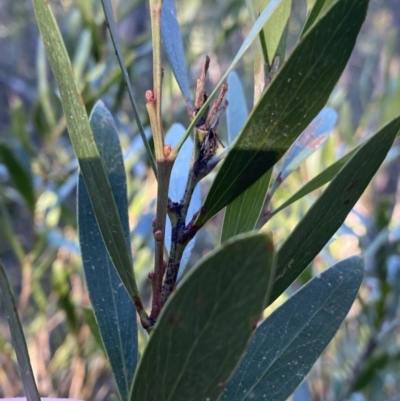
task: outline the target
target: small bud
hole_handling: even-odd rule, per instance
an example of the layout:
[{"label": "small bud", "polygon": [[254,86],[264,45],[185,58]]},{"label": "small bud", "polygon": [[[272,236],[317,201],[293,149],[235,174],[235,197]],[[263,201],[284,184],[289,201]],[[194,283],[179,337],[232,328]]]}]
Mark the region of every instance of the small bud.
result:
[{"label": "small bud", "polygon": [[152,220],[152,228],[155,229],[156,227],[156,218],[155,216]]},{"label": "small bud", "polygon": [[149,281],[150,279],[151,281],[154,279],[155,273],[153,271],[150,271],[148,274]]},{"label": "small bud", "polygon": [[154,102],[155,100],[153,92],[151,90],[147,90],[145,93],[145,97],[147,102],[150,103]]},{"label": "small bud", "polygon": [[171,153],[172,149],[170,145],[169,144],[165,144],[163,149],[164,155],[165,157],[169,157],[169,156]]},{"label": "small bud", "polygon": [[156,230],[154,233],[155,240],[158,241],[162,241],[164,237],[163,232],[160,230]]}]

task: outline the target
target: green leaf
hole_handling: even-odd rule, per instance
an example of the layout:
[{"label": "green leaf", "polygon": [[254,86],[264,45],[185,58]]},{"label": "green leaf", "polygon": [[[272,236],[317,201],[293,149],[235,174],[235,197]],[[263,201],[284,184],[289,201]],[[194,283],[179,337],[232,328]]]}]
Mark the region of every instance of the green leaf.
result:
[{"label": "green leaf", "polygon": [[[4,143],[0,143],[0,161],[6,166],[12,180],[16,188],[24,200],[27,206],[32,213],[35,207],[35,196],[34,189],[32,181],[31,170],[27,171],[27,169],[19,159],[11,148]],[[29,160],[29,157],[26,153],[26,151],[21,149],[25,157]],[[28,167],[30,170],[30,165]]]},{"label": "green leaf", "polygon": [[12,342],[15,350],[20,371],[22,381],[27,401],[40,401],[40,397],[36,385],[31,365],[28,351],[23,331],[10,285],[4,268],[0,260],[0,288],[3,302],[10,330]]},{"label": "green leaf", "polygon": [[230,238],[241,233],[253,230],[256,226],[258,220],[264,204],[272,172],[272,168],[258,180],[231,202],[226,209],[221,235],[221,242],[224,242]]},{"label": "green leaf", "polygon": [[21,145],[22,149],[29,155],[35,154],[34,153],[31,142],[28,131],[27,132],[26,115],[24,105],[20,98],[16,97],[11,99],[10,105],[11,125],[12,123],[11,129],[12,133],[18,140]]},{"label": "green leaf", "polygon": [[303,36],[312,26],[318,18],[320,16],[333,4],[335,0],[316,0],[309,15],[305,24],[302,31],[301,36]]},{"label": "green leaf", "polygon": [[293,195],[277,208],[270,213],[268,217],[271,217],[290,205],[308,194],[324,185],[333,179],[341,169],[354,154],[358,150],[360,146],[357,147],[331,165],[303,186]]},{"label": "green leaf", "polygon": [[364,20],[368,5],[368,0],[337,0],[333,7],[317,22],[301,40],[274,80],[270,84],[252,113],[218,173],[208,194],[201,212],[194,225],[200,226],[244,191],[273,166],[324,106],[335,84],[339,78],[350,56],[360,29]]},{"label": "green leaf", "polygon": [[[266,55],[265,61],[270,65],[272,65],[273,59],[277,53],[289,19],[291,8],[291,0],[283,0],[274,13],[274,18],[271,18],[265,25],[263,29],[260,33],[261,46],[264,54]],[[264,9],[269,4],[271,0],[259,0],[258,4],[255,8],[259,11]]]},{"label": "green leaf", "polygon": [[[193,401],[216,400],[223,390],[227,381],[238,362],[252,334],[265,302],[273,265],[273,246],[270,238],[266,235],[255,234],[237,237],[205,257],[182,281],[177,290],[170,298],[163,310],[149,341],[135,376],[131,397],[131,401]],[[148,378],[155,378],[156,384]]]},{"label": "green leaf", "polygon": [[343,223],[346,217],[362,194],[381,164],[384,160],[400,129],[400,117],[383,127],[383,128],[360,147],[343,167],[321,196],[313,205],[291,234],[282,245],[277,254],[277,266],[275,282],[272,289],[271,302],[277,298],[292,283],[317,255]]},{"label": "green leaf", "polygon": [[129,97],[132,107],[136,123],[138,127],[140,135],[144,144],[149,161],[155,175],[157,176],[157,170],[154,158],[148,142],[146,136],[143,126],[141,122],[132,87],[127,69],[125,65],[122,49],[119,41],[116,23],[115,23],[113,11],[112,6],[110,0],[101,0],[102,5],[105,16],[107,21],[110,34],[117,58],[122,72],[123,78],[127,88]]},{"label": "green leaf", "polygon": [[[283,203],[278,207],[268,214],[268,219],[293,203],[317,189],[326,184],[333,179],[343,166],[354,154],[363,144],[359,145],[344,156],[328,167],[308,182],[302,186],[299,190]],[[392,156],[388,155],[388,156],[385,160],[384,165],[389,164],[396,160],[399,156],[396,151],[395,153],[392,148]]]},{"label": "green leaf", "polygon": [[[337,118],[337,114],[335,110],[330,108],[324,108],[311,123],[295,141],[286,153],[281,164],[279,173],[270,187],[267,195],[267,199],[266,203],[269,204],[272,197],[276,190],[294,170],[298,168],[302,163],[324,143],[335,126]],[[272,217],[272,212],[268,209],[264,212],[264,216],[268,219]]]},{"label": "green leaf", "polygon": [[104,347],[98,324],[96,320],[94,312],[92,308],[90,307],[83,307],[82,309],[82,313],[85,321],[89,327],[91,333],[97,345],[104,353],[106,356],[106,351]]},{"label": "green leaf", "polygon": [[193,107],[192,104],[184,52],[183,44],[179,24],[177,18],[175,0],[164,0],[162,4],[161,19],[161,31],[164,48],[172,68],[173,73],[187,104]]},{"label": "green leaf", "polygon": [[[78,213],[79,235],[84,271],[90,298],[107,355],[116,380],[120,395],[123,401],[128,399],[131,384],[137,361],[138,348],[136,316],[135,308],[113,265],[103,241],[82,175],[80,173],[78,191]],[[98,102],[95,106],[90,117],[90,121],[95,140],[105,167],[123,226],[124,238],[124,246],[130,250],[127,195],[126,188],[126,176],[116,127],[111,115],[102,102]]]},{"label": "green leaf", "polygon": [[363,260],[358,257],[352,257],[336,264],[329,269],[315,277],[297,292],[258,327],[246,354],[228,385],[221,401],[265,400],[285,401],[301,382],[324,349],[332,339],[349,310],[355,299],[363,278]]},{"label": "green leaf", "polygon": [[89,195],[102,236],[113,264],[117,271],[131,298],[136,299],[138,295],[138,291],[132,267],[131,256],[125,241],[125,237],[114,198],[110,186],[104,166],[101,159],[93,137],[82,98],[78,88],[67,52],[48,0],[32,0],[36,19],[45,45],[48,58],[59,90],[68,130]]},{"label": "green leaf", "polygon": [[337,120],[337,114],[335,110],[331,108],[324,108],[314,119],[311,123],[295,141],[287,151],[284,157],[277,177],[273,185],[270,190],[271,195],[275,192],[276,188],[295,170],[306,160],[327,140],[335,125]]},{"label": "green leaf", "polygon": [[[224,219],[221,235],[221,243],[234,236],[254,229],[263,206],[270,179],[271,172],[268,172],[227,206]],[[236,73],[231,73],[228,78],[228,82],[229,90],[227,94],[227,98],[229,106],[227,109],[227,118],[228,134],[231,142],[236,138],[247,118],[247,108],[242,87],[239,78]]]}]

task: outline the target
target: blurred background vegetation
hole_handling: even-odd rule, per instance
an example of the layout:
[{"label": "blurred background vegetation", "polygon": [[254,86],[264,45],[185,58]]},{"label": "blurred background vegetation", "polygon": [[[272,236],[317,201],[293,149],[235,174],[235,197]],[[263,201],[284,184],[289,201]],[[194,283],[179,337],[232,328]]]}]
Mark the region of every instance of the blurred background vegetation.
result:
[{"label": "blurred background vegetation", "polygon": [[[60,102],[34,18],[30,0],[0,0],[0,256],[6,266],[18,299],[18,310],[23,321],[38,386],[42,395],[78,398],[97,401],[115,397],[116,389],[96,330],[84,282],[77,238],[76,201],[77,164],[66,130]],[[399,202],[400,146],[395,146],[379,174],[335,237],[293,287],[292,291],[335,261],[362,251],[366,257],[365,281],[357,301],[337,336],[292,398],[296,400],[400,400],[400,206]],[[114,114],[120,134],[128,177],[128,193],[132,244],[135,266],[145,299],[149,300],[150,292],[147,276],[152,264],[151,220],[153,216],[156,182],[146,163],[144,152],[105,24],[100,2],[92,0],[62,0],[50,2],[56,13],[89,113],[97,99],[102,99]],[[400,112],[400,0],[372,0],[368,16],[349,64],[329,102],[339,113],[339,122],[326,144],[289,177],[273,197],[272,206],[278,206],[306,182]],[[181,24],[187,63],[193,89],[206,53],[211,57],[208,91],[212,88],[229,65],[252,24],[244,1],[177,0],[178,17]],[[143,93],[152,87],[150,26],[147,4],[140,0],[115,0],[113,4],[125,55],[143,123],[148,126]],[[22,389],[3,309],[0,318],[0,397],[21,396]],[[170,69],[165,60],[163,111],[165,130],[178,121],[187,126],[186,108]],[[273,217],[269,223],[277,245],[283,240],[321,192],[316,191]],[[223,216],[221,212],[200,232],[189,264],[193,264],[218,243]],[[299,36],[312,0],[294,0],[290,19],[287,55],[291,51]],[[250,49],[237,70],[244,86],[250,110],[253,96],[253,53]],[[218,133],[224,143],[225,134],[223,123]]]}]

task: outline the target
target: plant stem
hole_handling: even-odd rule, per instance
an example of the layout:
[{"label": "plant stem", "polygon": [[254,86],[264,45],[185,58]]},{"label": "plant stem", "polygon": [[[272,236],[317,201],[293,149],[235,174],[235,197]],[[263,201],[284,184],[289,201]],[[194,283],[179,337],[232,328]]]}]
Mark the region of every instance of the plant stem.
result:
[{"label": "plant stem", "polygon": [[155,256],[154,273],[152,279],[153,298],[150,319],[155,322],[161,310],[162,305],[161,300],[162,284],[165,271],[164,250],[164,244],[168,196],[169,183],[173,162],[174,161],[166,158],[164,161],[157,162],[158,172],[157,208],[153,231],[155,239]]},{"label": "plant stem", "polygon": [[196,140],[194,145],[193,164],[189,174],[183,198],[179,203],[174,205],[170,210],[174,215],[172,222],[172,233],[170,254],[166,271],[166,275],[164,285],[162,289],[162,293],[161,306],[164,305],[174,288],[177,280],[177,276],[183,253],[187,245],[191,238],[187,238],[183,240],[186,227],[186,219],[188,210],[194,189],[199,181],[199,177],[193,172],[193,166],[198,158],[200,143]]},{"label": "plant stem", "polygon": [[117,27],[115,22],[112,8],[110,0],[101,0],[105,16],[117,58],[119,64],[123,75],[123,78],[127,87],[129,97],[133,110],[135,119],[150,162],[150,164],[157,178],[157,171],[153,156],[145,134],[144,129],[141,123],[138,110],[133,93],[133,89],[131,85],[130,80],[122,52],[122,50],[117,33]]},{"label": "plant stem", "polygon": [[[164,305],[176,285],[177,277],[183,253],[188,243],[194,236],[200,227],[196,228],[192,226],[194,219],[186,226],[186,220],[189,207],[194,190],[199,181],[203,178],[215,167],[215,163],[208,164],[215,154],[217,145],[218,138],[215,129],[218,125],[221,114],[225,108],[225,97],[227,90],[227,85],[223,85],[219,94],[215,100],[210,110],[207,109],[207,116],[202,118],[202,122],[200,127],[196,128],[194,136],[195,141],[193,151],[192,162],[183,198],[179,203],[171,204],[169,208],[169,212],[172,224],[172,237],[170,254],[166,272],[165,282],[162,291],[162,305]],[[195,113],[202,109],[207,101],[207,96],[204,90],[206,77],[210,61],[207,55],[200,77],[197,81],[197,87],[195,101]],[[199,115],[194,115],[195,120]]]},{"label": "plant stem", "polygon": [[[162,127],[161,109],[162,91],[162,76],[163,74],[161,60],[161,10],[162,0],[150,0],[151,25],[153,50],[153,91],[156,107],[156,113],[159,132],[155,133],[153,131],[153,136],[159,135],[163,136]],[[157,148],[156,150],[156,157],[157,161],[160,160],[157,154]],[[156,142],[156,138],[154,138],[154,142]]]},{"label": "plant stem", "polygon": [[151,23],[153,47],[153,91],[146,91],[147,106],[153,135],[158,175],[157,176],[158,181],[156,217],[153,223],[153,232],[155,239],[155,251],[154,272],[151,277],[153,293],[152,307],[150,319],[154,324],[161,310],[161,298],[162,284],[165,271],[164,250],[164,243],[168,198],[168,194],[170,177],[175,157],[170,157],[172,149],[168,146],[164,146],[164,140],[161,111],[162,91],[162,76],[163,74],[161,62],[161,31],[160,27],[161,7],[162,0],[150,0]]}]

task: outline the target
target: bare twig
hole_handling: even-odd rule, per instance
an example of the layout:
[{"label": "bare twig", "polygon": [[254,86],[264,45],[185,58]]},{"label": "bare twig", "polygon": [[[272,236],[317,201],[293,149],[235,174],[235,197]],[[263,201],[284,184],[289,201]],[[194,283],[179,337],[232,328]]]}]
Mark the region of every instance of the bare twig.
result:
[{"label": "bare twig", "polygon": [[158,176],[157,203],[156,217],[153,226],[153,232],[155,240],[155,251],[154,272],[152,276],[153,298],[150,319],[154,324],[161,310],[161,294],[163,278],[165,270],[164,251],[164,243],[168,198],[169,182],[172,169],[176,154],[171,155],[171,147],[164,144],[164,138],[161,113],[162,91],[162,79],[163,73],[161,61],[161,33],[160,29],[161,9],[161,0],[150,0],[150,6],[153,48],[153,91],[146,91],[147,104],[146,105],[149,116],[153,134]]},{"label": "bare twig", "polygon": [[[223,85],[219,94],[215,100],[208,115],[202,117],[196,129],[192,163],[187,182],[183,198],[179,203],[170,203],[169,208],[169,213],[172,223],[172,237],[170,253],[162,293],[162,305],[165,303],[175,287],[182,256],[187,245],[201,227],[192,226],[197,214],[192,218],[190,223],[186,226],[186,221],[188,210],[194,189],[200,180],[212,170],[208,163],[215,154],[220,141],[216,131],[221,115],[226,108],[226,104],[225,96],[228,89],[227,85]],[[197,87],[195,103],[196,113],[200,110],[207,98],[204,88],[207,71],[209,67],[209,59],[207,56],[201,74],[197,82]]]}]

